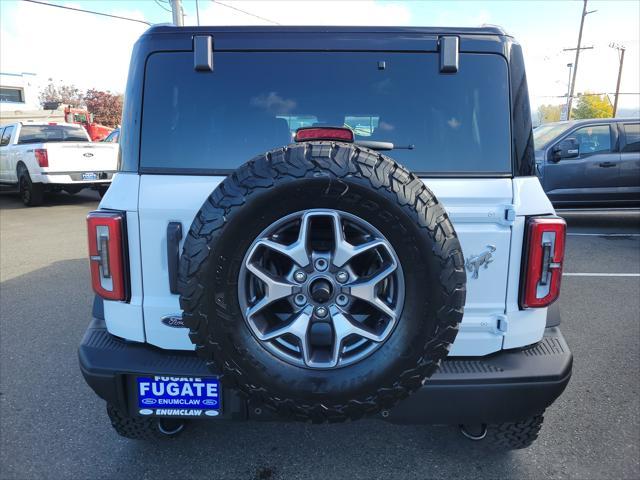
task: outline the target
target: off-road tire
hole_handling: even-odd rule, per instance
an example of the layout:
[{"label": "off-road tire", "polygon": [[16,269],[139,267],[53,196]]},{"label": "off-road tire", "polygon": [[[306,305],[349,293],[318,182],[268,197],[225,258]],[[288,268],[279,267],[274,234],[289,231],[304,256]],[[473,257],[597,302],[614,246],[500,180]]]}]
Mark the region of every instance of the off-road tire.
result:
[{"label": "off-road tire", "polygon": [[486,442],[490,448],[497,450],[510,450],[523,449],[531,446],[538,437],[540,431],[543,423],[543,415],[540,414],[518,422],[511,422],[493,425],[489,425],[487,428]]},{"label": "off-road tire", "polygon": [[146,440],[171,438],[177,436],[182,432],[183,428],[176,429],[173,425],[167,429],[163,429],[158,418],[150,417],[131,417],[127,416],[111,404],[107,404],[107,413],[114,429],[121,436],[132,439]]},{"label": "off-road tire", "polygon": [[[198,353],[221,378],[224,386],[238,390],[246,396],[285,417],[318,423],[351,420],[392,408],[399,401],[418,389],[436,370],[456,337],[463,312],[466,290],[466,276],[460,243],[444,208],[420,179],[386,156],[352,144],[328,142],[308,142],[274,150],[254,158],[240,167],[217,187],[205,202],[195,218],[186,239],[180,261],[178,285],[183,318]],[[373,354],[355,365],[299,376],[282,362],[267,360],[268,352],[256,342],[257,348],[238,344],[238,336],[249,334],[237,301],[236,275],[244,253],[253,239],[253,230],[260,231],[267,226],[253,226],[266,218],[296,210],[296,203],[305,204],[299,208],[333,208],[347,210],[348,201],[354,215],[368,208],[369,216],[388,217],[398,231],[408,225],[409,230],[400,234],[405,257],[414,256],[415,261],[402,264],[406,276],[409,269],[428,271],[429,283],[420,285],[407,281],[404,311],[389,340]],[[375,357],[387,377],[370,385],[378,373],[369,365],[357,367]],[[397,332],[403,322],[418,324],[419,334],[414,337]],[[383,351],[392,340],[406,343],[394,350]],[[359,367],[363,377],[343,371]],[[377,194],[378,205],[365,199]],[[341,387],[355,393],[347,399]],[[410,295],[415,299],[409,309],[406,300]],[[427,292],[416,300],[416,289]]]},{"label": "off-road tire", "polygon": [[44,186],[40,183],[34,183],[32,182],[28,172],[24,166],[20,166],[18,169],[18,178],[19,192],[22,200],[25,206],[38,206],[42,204],[44,200]]}]

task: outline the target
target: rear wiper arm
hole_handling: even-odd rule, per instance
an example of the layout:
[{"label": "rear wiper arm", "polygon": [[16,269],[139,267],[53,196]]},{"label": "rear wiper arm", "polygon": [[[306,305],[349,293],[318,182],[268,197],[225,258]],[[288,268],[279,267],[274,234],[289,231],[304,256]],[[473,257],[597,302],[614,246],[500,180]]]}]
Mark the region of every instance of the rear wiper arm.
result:
[{"label": "rear wiper arm", "polygon": [[364,140],[362,141],[356,141],[355,144],[374,150],[382,151],[386,151],[400,149],[404,149],[411,150],[415,149],[415,145],[412,144],[404,146],[395,145],[391,142],[377,141],[368,141]]}]

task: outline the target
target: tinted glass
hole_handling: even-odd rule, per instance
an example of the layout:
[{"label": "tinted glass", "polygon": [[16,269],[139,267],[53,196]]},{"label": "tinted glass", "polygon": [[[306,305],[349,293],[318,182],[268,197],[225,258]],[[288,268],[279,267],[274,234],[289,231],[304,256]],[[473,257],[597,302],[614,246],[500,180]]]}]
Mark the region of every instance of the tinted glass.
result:
[{"label": "tinted glass", "polygon": [[637,124],[624,124],[623,126],[626,140],[626,144],[622,152],[636,152],[640,151],[640,124],[636,123]]},{"label": "tinted glass", "polygon": [[533,132],[534,142],[536,150],[544,149],[552,141],[553,141],[564,132],[572,125],[569,124],[552,124],[548,125],[542,125],[536,128]]},{"label": "tinted glass", "polygon": [[0,144],[1,146],[5,146],[9,144],[11,136],[14,130],[14,126],[10,126],[5,128],[2,134],[2,136],[0,140]]},{"label": "tinted glass", "polygon": [[18,142],[19,144],[69,141],[79,142],[88,141],[85,130],[81,127],[58,125],[23,125],[20,131]]},{"label": "tinted glass", "polygon": [[582,156],[590,154],[609,152],[611,149],[611,138],[610,127],[607,125],[600,125],[596,126],[589,126],[578,129],[570,135],[578,140],[579,144],[580,155]]},{"label": "tinted glass", "polygon": [[[216,52],[214,72],[194,72],[192,53],[161,53],[150,56],[146,67],[141,144],[141,167],[146,168],[225,170],[234,169],[257,154],[290,143],[297,128],[314,125],[348,126],[354,130],[357,140],[393,142],[399,149],[387,153],[415,172],[510,172],[510,148],[509,99],[507,63],[498,55],[461,54],[458,74],[440,74],[437,54],[398,53]],[[382,60],[387,68],[377,67]]]}]

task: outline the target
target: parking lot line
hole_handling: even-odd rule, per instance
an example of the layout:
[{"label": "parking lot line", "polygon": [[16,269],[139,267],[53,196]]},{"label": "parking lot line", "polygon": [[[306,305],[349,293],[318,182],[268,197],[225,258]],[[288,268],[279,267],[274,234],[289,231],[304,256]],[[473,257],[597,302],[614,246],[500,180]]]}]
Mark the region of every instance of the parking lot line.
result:
[{"label": "parking lot line", "polygon": [[640,233],[578,233],[568,232],[566,236],[590,236],[611,237],[639,237]]},{"label": "parking lot line", "polygon": [[570,276],[591,277],[640,277],[640,273],[563,273],[563,276]]}]

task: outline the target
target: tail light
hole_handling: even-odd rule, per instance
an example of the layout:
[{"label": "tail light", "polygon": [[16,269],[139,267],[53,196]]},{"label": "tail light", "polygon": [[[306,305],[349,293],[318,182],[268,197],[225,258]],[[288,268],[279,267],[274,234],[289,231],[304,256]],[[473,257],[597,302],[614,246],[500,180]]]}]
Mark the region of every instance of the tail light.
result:
[{"label": "tail light", "polygon": [[311,141],[316,140],[339,141],[350,142],[354,142],[354,135],[352,130],[348,128],[338,127],[305,127],[297,129],[295,137],[295,142]]},{"label": "tail light", "polygon": [[565,246],[566,222],[560,217],[533,217],[528,220],[526,230],[526,246],[520,306],[524,308],[532,308],[547,307],[559,297]]},{"label": "tail light", "polygon": [[35,157],[40,167],[47,167],[49,166],[48,161],[48,154],[46,149],[35,149],[34,151]]},{"label": "tail light", "polygon": [[92,211],[87,217],[89,254],[92,284],[93,290],[101,297],[108,300],[128,301],[128,280],[126,254],[125,216],[124,212],[98,211]]}]

